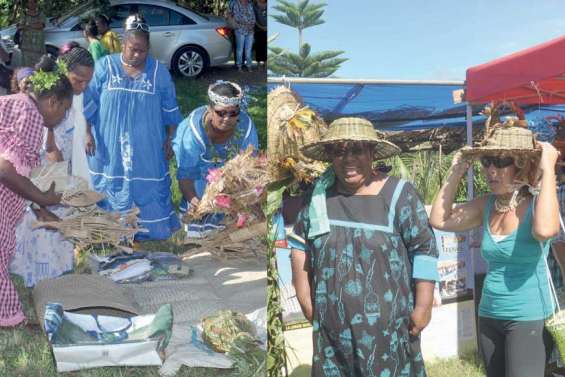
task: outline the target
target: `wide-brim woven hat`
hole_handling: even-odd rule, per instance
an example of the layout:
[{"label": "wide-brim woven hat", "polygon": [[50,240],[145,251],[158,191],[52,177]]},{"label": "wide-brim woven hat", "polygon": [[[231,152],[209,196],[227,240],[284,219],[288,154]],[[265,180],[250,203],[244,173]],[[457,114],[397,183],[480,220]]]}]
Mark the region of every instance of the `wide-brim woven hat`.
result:
[{"label": "wide-brim woven hat", "polygon": [[471,157],[478,157],[484,155],[500,155],[521,156],[535,158],[541,156],[541,150],[536,145],[536,141],[535,136],[532,131],[527,128],[527,121],[511,119],[503,123],[496,124],[485,136],[484,140],[474,147],[464,147],[461,151],[464,156]]},{"label": "wide-brim woven hat", "polygon": [[309,158],[320,161],[331,162],[332,158],[327,153],[326,146],[333,144],[345,142],[364,142],[374,145],[374,160],[384,159],[399,154],[401,151],[399,147],[385,139],[384,136],[380,136],[374,128],[373,124],[368,120],[361,118],[348,117],[338,119],[331,123],[328,129],[323,135],[319,141],[313,142],[305,145],[301,150],[304,155]]}]

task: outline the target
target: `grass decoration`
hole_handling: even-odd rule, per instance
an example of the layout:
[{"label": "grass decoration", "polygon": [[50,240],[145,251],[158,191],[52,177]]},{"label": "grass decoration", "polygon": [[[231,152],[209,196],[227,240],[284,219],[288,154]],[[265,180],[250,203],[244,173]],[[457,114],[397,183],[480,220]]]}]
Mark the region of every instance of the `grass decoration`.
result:
[{"label": "grass decoration", "polygon": [[56,85],[60,78],[68,73],[68,69],[65,63],[61,61],[57,61],[57,69],[54,71],[46,72],[42,70],[35,71],[29,78],[29,80],[32,84],[35,93],[40,94],[50,90]]},{"label": "grass decoration", "polygon": [[199,219],[206,214],[220,212],[226,214],[226,225],[235,224],[238,229],[265,220],[262,207],[266,197],[267,173],[266,175],[267,161],[266,155],[254,156],[252,146],[245,151],[239,154],[229,161],[221,168],[211,170],[207,176],[208,184],[199,205],[188,211],[183,220],[186,224],[193,219]]},{"label": "grass decoration", "polygon": [[232,368],[234,368],[233,376],[244,377],[264,377],[266,368],[266,352],[257,343],[254,339],[247,336],[239,336],[234,339],[227,354],[227,355],[233,362]]},{"label": "grass decoration", "polygon": [[147,230],[139,227],[137,222],[138,208],[132,209],[124,213],[112,213],[104,211],[97,207],[93,206],[86,209],[73,211],[69,216],[61,219],[61,221],[37,222],[32,226],[33,229],[43,227],[56,230],[62,233],[63,236],[68,239],[81,249],[85,249],[92,245],[111,245],[117,247],[124,243],[130,245],[133,243],[134,237],[138,232],[147,232]]}]

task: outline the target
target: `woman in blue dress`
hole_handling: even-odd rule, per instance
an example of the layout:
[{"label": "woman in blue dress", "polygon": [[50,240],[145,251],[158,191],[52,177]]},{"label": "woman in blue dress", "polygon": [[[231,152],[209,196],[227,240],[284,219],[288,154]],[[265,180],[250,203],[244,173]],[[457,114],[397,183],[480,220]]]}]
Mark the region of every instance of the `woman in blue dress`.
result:
[{"label": "woman in blue dress", "polygon": [[419,334],[430,322],[434,285],[438,278],[435,239],[424,207],[416,191],[408,182],[392,177],[373,167],[373,162],[399,153],[399,148],[378,136],[370,122],[360,118],[342,118],[334,121],[319,141],[305,145],[302,149],[303,154],[311,159],[330,162],[331,166],[318,180],[290,235],[293,282],[298,300],[306,318],[312,322],[313,334],[312,377],[425,377],[424,363],[421,351]]},{"label": "woman in blue dress", "polygon": [[[181,204],[180,209],[183,214],[192,206],[197,205],[205,190],[207,183],[206,177],[211,169],[222,167],[226,161],[232,158],[242,150],[246,150],[250,146],[258,149],[258,140],[257,133],[254,123],[248,114],[240,109],[244,95],[242,90],[236,83],[220,81],[210,86],[208,91],[209,103],[194,110],[179,126],[173,145],[178,167],[177,177],[183,198]],[[187,233],[189,237],[199,238],[205,236],[209,232],[222,227],[220,223],[222,219],[220,215],[210,215],[198,222],[193,222],[187,226]]]},{"label": "woman in blue dress", "polygon": [[104,209],[122,211],[135,207],[140,209],[140,225],[150,232],[137,234],[136,239],[166,239],[181,226],[172,204],[168,161],[172,156],[171,144],[177,125],[182,119],[176,99],[175,87],[169,73],[165,67],[148,54],[149,47],[149,27],[140,17],[133,15],[126,20],[123,52],[107,56],[97,61],[94,76],[84,96],[84,112],[88,122],[86,141],[86,149],[89,156],[89,166],[94,188],[106,195],[106,201],[101,205]]}]

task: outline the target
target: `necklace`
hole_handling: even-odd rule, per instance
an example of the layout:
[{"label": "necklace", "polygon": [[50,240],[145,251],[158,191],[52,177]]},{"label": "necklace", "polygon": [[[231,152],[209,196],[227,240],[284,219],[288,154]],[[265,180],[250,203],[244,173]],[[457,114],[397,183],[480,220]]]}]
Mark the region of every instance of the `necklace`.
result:
[{"label": "necklace", "polygon": [[523,195],[519,195],[519,191],[515,191],[510,199],[502,199],[497,196],[494,203],[495,211],[501,213],[506,213],[517,208],[526,197]]}]

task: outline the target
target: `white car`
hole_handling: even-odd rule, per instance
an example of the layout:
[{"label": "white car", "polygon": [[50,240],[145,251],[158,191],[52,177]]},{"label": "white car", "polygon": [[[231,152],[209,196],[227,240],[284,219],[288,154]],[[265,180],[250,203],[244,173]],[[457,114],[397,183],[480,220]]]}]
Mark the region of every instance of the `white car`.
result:
[{"label": "white car", "polygon": [[[230,39],[231,30],[227,27],[225,19],[221,17],[203,14],[180,6],[171,1],[165,0],[110,0],[110,10],[105,12],[109,17],[112,30],[123,36],[123,26],[125,19],[132,13],[141,13],[151,28],[150,39],[151,47],[150,52],[153,56],[175,73],[188,77],[198,77],[207,67],[225,64],[232,56],[232,45]],[[93,8],[91,2],[87,2],[60,17],[48,19],[45,29],[45,41],[47,52],[56,56],[59,48],[69,41],[75,41],[87,48],[87,43],[82,33],[81,24],[86,18],[95,16],[99,11]],[[0,36],[10,50],[17,50],[12,40],[17,28],[13,25],[0,31]]]}]

